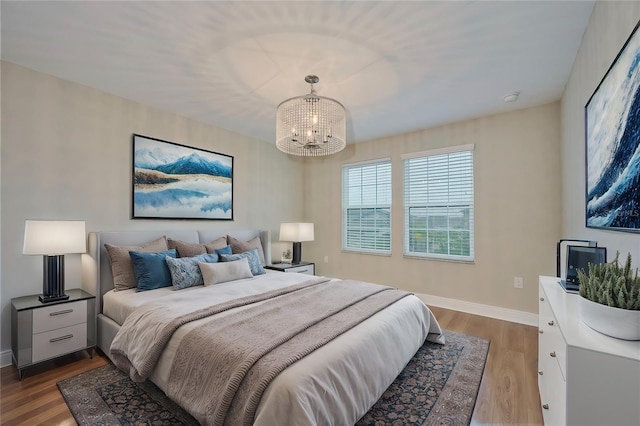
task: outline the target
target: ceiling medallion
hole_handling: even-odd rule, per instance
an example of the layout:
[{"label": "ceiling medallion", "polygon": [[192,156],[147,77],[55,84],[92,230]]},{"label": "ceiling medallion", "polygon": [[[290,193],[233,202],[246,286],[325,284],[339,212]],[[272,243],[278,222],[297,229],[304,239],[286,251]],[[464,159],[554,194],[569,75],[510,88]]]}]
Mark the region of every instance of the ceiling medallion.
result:
[{"label": "ceiling medallion", "polygon": [[313,85],[319,82],[319,78],[314,75],[305,76],[305,81],[311,85],[311,92],[306,95],[294,97],[284,101],[277,107],[276,130],[276,146],[282,151],[289,154],[308,157],[326,156],[341,151],[346,145],[346,115],[344,106],[339,102],[333,99],[317,95]]}]

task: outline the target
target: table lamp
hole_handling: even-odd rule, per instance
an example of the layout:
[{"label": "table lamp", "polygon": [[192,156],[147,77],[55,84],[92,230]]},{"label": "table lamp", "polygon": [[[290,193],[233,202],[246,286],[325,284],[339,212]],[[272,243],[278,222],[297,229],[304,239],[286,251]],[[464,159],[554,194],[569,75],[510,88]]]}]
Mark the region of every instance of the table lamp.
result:
[{"label": "table lamp", "polygon": [[282,223],[280,229],[280,241],[293,242],[293,250],[292,263],[295,264],[300,263],[301,259],[301,242],[306,241],[314,241],[314,223]]},{"label": "table lamp", "polygon": [[43,292],[38,299],[43,303],[49,303],[70,298],[64,292],[64,254],[86,253],[85,221],[48,221],[26,220],[24,238],[23,255],[43,255]]}]

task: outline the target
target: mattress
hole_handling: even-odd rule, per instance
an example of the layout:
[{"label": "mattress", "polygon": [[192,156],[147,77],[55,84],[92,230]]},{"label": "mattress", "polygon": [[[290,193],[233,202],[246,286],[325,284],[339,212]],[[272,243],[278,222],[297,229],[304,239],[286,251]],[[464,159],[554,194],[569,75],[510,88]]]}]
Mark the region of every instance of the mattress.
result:
[{"label": "mattress", "polygon": [[[426,339],[443,343],[444,339],[440,327],[430,311],[421,300],[413,295],[402,299],[358,325],[286,369],[273,380],[265,392],[258,408],[255,425],[317,425],[354,424],[379,398]],[[103,313],[121,324],[131,312],[141,305],[152,301],[171,302],[171,298],[188,291],[198,295],[199,303],[216,304],[239,297],[263,292],[307,281],[311,277],[307,275],[270,271],[266,274],[207,287],[199,286],[175,292],[170,288],[137,293],[133,290],[105,293]],[[150,379],[162,390],[166,391],[170,369],[177,349],[183,337],[197,326],[215,318],[206,318],[185,325],[179,328],[167,345]]]}]

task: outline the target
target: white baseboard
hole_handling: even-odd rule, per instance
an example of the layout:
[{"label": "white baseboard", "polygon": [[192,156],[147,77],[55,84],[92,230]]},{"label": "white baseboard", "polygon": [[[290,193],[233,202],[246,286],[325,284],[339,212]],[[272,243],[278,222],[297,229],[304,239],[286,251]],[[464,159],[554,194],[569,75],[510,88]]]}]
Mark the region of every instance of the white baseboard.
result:
[{"label": "white baseboard", "polygon": [[7,350],[0,352],[0,367],[4,367],[8,366],[12,364],[12,354],[11,350]]},{"label": "white baseboard", "polygon": [[532,313],[505,308],[448,298],[425,294],[415,294],[419,297],[428,305],[459,311],[492,318],[538,327],[538,315]]}]

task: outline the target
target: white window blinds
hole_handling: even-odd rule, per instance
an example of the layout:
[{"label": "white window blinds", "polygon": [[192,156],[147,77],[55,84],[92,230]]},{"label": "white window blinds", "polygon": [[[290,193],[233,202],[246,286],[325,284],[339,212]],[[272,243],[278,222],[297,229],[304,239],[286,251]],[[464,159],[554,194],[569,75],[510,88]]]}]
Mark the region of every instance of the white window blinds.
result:
[{"label": "white window blinds", "polygon": [[415,256],[470,261],[474,260],[474,196],[473,173],[473,144],[457,147],[418,153],[403,156],[404,182],[404,255]]},{"label": "white window blinds", "polygon": [[352,251],[387,254],[391,253],[391,163],[389,159],[374,162],[344,165],[342,169],[342,249],[346,251]]}]

